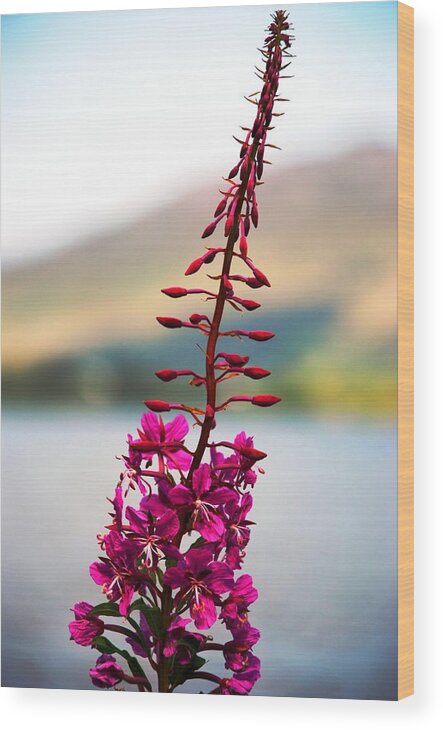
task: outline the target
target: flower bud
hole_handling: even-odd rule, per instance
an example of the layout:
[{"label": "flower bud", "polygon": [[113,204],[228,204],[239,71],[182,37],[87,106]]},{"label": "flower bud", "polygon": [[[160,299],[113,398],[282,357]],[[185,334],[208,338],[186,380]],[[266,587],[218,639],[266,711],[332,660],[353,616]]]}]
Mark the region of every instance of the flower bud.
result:
[{"label": "flower bud", "polygon": [[271,285],[268,279],[264,273],[259,269],[249,260],[248,263],[249,266],[253,272],[256,279],[260,282],[265,286],[270,287]]},{"label": "flower bud", "polygon": [[95,667],[90,669],[89,673],[92,683],[99,688],[110,688],[121,682],[124,676],[124,671],[112,655],[107,654],[103,654],[97,659]]},{"label": "flower bud", "polygon": [[267,394],[263,394],[261,395],[250,396],[246,395],[238,395],[232,396],[219,406],[218,406],[217,410],[221,410],[225,409],[228,404],[235,402],[248,402],[254,405],[262,407],[268,407],[273,405],[281,401],[281,398],[273,395]]},{"label": "flower bud", "polygon": [[233,292],[233,287],[229,279],[226,275],[223,275],[223,286],[227,294],[232,294]]},{"label": "flower bud", "polygon": [[246,278],[244,283],[251,288],[256,289],[260,288],[264,285],[263,284],[260,280],[259,282],[255,277],[250,277]]},{"label": "flower bud", "polygon": [[263,407],[268,407],[273,405],[281,401],[281,398],[276,396],[267,394],[257,395],[252,397],[251,402],[252,404]]},{"label": "flower bud", "polygon": [[190,264],[185,272],[185,275],[191,275],[195,273],[200,269],[203,264],[208,264],[212,262],[217,254],[218,253],[225,250],[222,248],[211,248],[200,257],[196,259]]},{"label": "flower bud", "polygon": [[245,376],[255,380],[261,379],[270,375],[270,371],[259,367],[250,367],[244,369],[243,373]]},{"label": "flower bud", "polygon": [[251,197],[254,190],[256,181],[255,178],[255,165],[253,162],[249,177],[246,190],[247,197],[249,198]]},{"label": "flower bud", "polygon": [[199,324],[203,321],[207,321],[210,325],[210,321],[207,316],[203,314],[194,313],[190,315],[189,320],[192,324]]},{"label": "flower bud", "polygon": [[242,446],[239,450],[240,454],[253,461],[261,460],[267,457],[266,453],[256,449],[252,447]]},{"label": "flower bud", "polygon": [[167,402],[159,400],[148,400],[144,402],[148,409],[154,412],[166,412],[171,410],[171,405]]},{"label": "flower bud", "polygon": [[241,159],[234,168],[232,168],[228,175],[229,179],[231,179],[235,178],[238,173],[241,163]]},{"label": "flower bud", "polygon": [[188,290],[182,287],[169,287],[171,288],[166,288],[161,290],[164,294],[172,298],[179,298],[187,295],[188,291]]},{"label": "flower bud", "polygon": [[227,203],[227,196],[224,196],[219,203],[214,213],[215,218],[216,217],[221,214],[225,210]]},{"label": "flower bud", "polygon": [[202,239],[211,236],[214,231],[217,225],[218,221],[218,219],[214,220],[209,224],[207,226],[204,230],[201,236]]},{"label": "flower bud", "polygon": [[240,367],[248,363],[250,357],[246,356],[242,356],[236,353],[232,353],[220,352],[219,356],[224,358],[226,362],[230,365],[234,367]]},{"label": "flower bud", "polygon": [[156,317],[157,321],[164,327],[173,329],[176,328],[181,328],[183,325],[182,321],[179,319],[171,317]]},{"label": "flower bud", "polygon": [[203,256],[198,258],[191,262],[185,272],[185,276],[191,275],[197,272],[205,262]]},{"label": "flower bud", "polygon": [[234,223],[234,214],[230,213],[227,218],[225,224],[224,233],[225,237],[228,237],[231,231],[232,227]]},{"label": "flower bud", "polygon": [[177,378],[178,374],[176,370],[168,369],[164,369],[162,370],[156,371],[155,374],[159,379],[165,382],[168,382],[173,380]]},{"label": "flower bud", "polygon": [[251,214],[252,223],[256,229],[258,225],[258,208],[255,197],[254,197],[252,205]]},{"label": "flower bud", "polygon": [[242,306],[248,311],[253,311],[261,307],[260,303],[257,302],[253,300],[243,299],[236,297],[235,300],[238,303]]},{"label": "flower bud", "polygon": [[257,341],[265,341],[270,339],[274,337],[275,335],[276,334],[269,331],[250,331],[246,335],[251,339]]}]

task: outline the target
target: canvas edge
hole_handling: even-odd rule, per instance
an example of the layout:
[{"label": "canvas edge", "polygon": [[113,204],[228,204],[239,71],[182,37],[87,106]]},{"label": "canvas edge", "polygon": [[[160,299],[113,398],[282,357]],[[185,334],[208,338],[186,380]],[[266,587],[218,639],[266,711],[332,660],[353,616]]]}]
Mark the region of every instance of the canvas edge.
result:
[{"label": "canvas edge", "polygon": [[398,116],[398,226],[397,230],[398,242],[397,254],[398,258],[397,282],[398,290],[398,585],[398,664],[397,696],[399,700],[414,693],[414,493],[414,407],[413,403],[414,357],[414,163],[414,8],[398,2],[398,85],[397,94]]}]

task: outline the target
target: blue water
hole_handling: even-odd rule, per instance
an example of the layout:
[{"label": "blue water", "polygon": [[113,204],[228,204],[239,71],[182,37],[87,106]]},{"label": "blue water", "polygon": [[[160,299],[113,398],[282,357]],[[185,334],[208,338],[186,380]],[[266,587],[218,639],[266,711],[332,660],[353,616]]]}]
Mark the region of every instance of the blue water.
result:
[{"label": "blue water", "polygon": [[[251,611],[251,622],[263,632],[257,651],[262,660],[262,679],[255,687],[254,694],[395,699],[397,679],[396,564],[396,428],[388,422],[276,418],[265,415],[251,427],[257,446],[267,451],[266,472],[255,487],[254,528],[245,569],[252,574],[261,596]],[[111,495],[120,467],[113,457],[124,449],[125,434],[134,429],[137,417],[128,411],[59,412],[33,411],[6,412],[3,417],[3,612],[2,645],[4,686],[59,688],[91,688],[88,672],[96,653],[68,642],[69,607],[78,600],[100,601],[101,593],[88,577],[88,566],[97,553],[95,536],[107,522],[107,495]],[[241,420],[225,417],[219,429],[220,438],[233,436],[250,419],[249,415]],[[207,689],[196,682],[187,684],[183,691]],[[207,670],[218,671],[214,661]]]}]

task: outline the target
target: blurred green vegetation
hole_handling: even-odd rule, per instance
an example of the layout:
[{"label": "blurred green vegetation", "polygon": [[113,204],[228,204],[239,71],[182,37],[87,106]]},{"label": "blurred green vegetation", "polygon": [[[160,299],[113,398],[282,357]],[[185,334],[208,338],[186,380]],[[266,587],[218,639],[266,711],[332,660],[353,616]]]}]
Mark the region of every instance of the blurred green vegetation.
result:
[{"label": "blurred green vegetation", "polygon": [[[268,392],[284,397],[281,407],[298,412],[308,411],[395,416],[397,382],[396,151],[367,146],[332,159],[279,169],[260,191],[263,218],[251,237],[251,254],[273,284],[252,293],[264,306],[246,315],[227,311],[225,327],[272,330],[277,337],[265,343],[226,338],[218,349],[250,355],[250,364],[270,368],[273,377],[257,382],[235,378],[222,385],[222,394]],[[187,265],[202,248],[195,234],[202,230],[217,198],[213,188],[204,186],[144,217],[40,261],[32,261],[3,273],[3,399],[8,405],[48,405],[81,404],[88,408],[106,404],[137,404],[150,397],[199,405],[203,400],[202,389],[189,389],[184,378],[165,385],[153,376],[155,370],[163,368],[202,368],[204,339],[189,330],[164,331],[155,322],[156,314],[186,317],[193,311],[209,313],[211,305],[199,297],[171,300],[161,294],[161,288],[174,285],[213,286],[205,274],[216,273],[217,262],[201,270],[191,281],[182,276]],[[209,245],[220,245],[218,232]],[[251,297],[251,291],[238,293]]]}]

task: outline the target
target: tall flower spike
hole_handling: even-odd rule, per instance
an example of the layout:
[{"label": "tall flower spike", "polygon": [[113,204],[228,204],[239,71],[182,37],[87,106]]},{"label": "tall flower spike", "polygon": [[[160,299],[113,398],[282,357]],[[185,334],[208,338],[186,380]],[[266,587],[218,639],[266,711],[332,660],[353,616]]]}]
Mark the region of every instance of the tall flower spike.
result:
[{"label": "tall flower spike", "polygon": [[[277,100],[283,60],[291,43],[287,13],[281,10],[274,12],[261,53],[265,68],[258,71],[264,87],[246,99],[255,106],[256,116],[240,142],[239,160],[228,173],[227,187],[201,237],[206,238],[216,233],[225,238],[218,247],[208,248],[186,268],[185,276],[196,274],[204,266],[221,260],[220,272],[209,276],[219,286],[217,291],[176,286],[161,289],[165,295],[175,300],[195,294],[215,303],[211,314],[191,313],[187,319],[158,315],[158,323],[167,329],[194,329],[206,338],[205,374],[173,365],[156,371],[156,376],[165,383],[189,375],[191,384],[206,389],[206,404],[201,408],[156,398],[148,399],[136,436],[128,435],[128,452],[121,457],[123,468],[111,502],[113,510],[106,534],[98,536],[102,556],[89,567],[92,580],[102,588],[106,601],[95,606],[81,601],[74,606],[74,620],[69,623],[71,639],[81,645],[94,647],[100,655],[90,673],[94,686],[110,689],[122,683],[136,685],[139,691],[153,691],[152,675],[156,676],[159,692],[171,692],[188,680],[197,679],[209,683],[210,694],[248,694],[260,677],[260,661],[253,651],[261,633],[249,623],[249,607],[259,597],[249,574],[236,575],[243,563],[253,524],[248,517],[253,502],[251,490],[263,469],[256,464],[267,457],[242,430],[232,441],[214,441],[215,416],[237,402],[268,408],[281,400],[272,394],[239,395],[218,399],[218,391],[226,380],[240,375],[256,381],[271,375],[267,369],[249,365],[249,356],[217,349],[220,336],[264,342],[274,337],[274,332],[242,329],[220,330],[226,303],[238,310],[253,311],[261,304],[238,295],[233,286],[243,285],[256,290],[271,283],[250,257],[248,239],[252,225],[257,228],[259,217],[256,189],[263,175],[265,149],[275,147],[267,142]],[[231,676],[218,676],[203,669],[208,653],[219,652]],[[220,619],[230,635],[224,644],[215,643],[206,632]],[[191,417],[200,431],[196,448],[192,451],[184,444],[190,427],[184,413]],[[183,537],[191,535],[190,548],[184,548]],[[123,640],[123,647],[108,639],[109,635]],[[242,267],[240,272],[232,271],[234,263]]]}]

